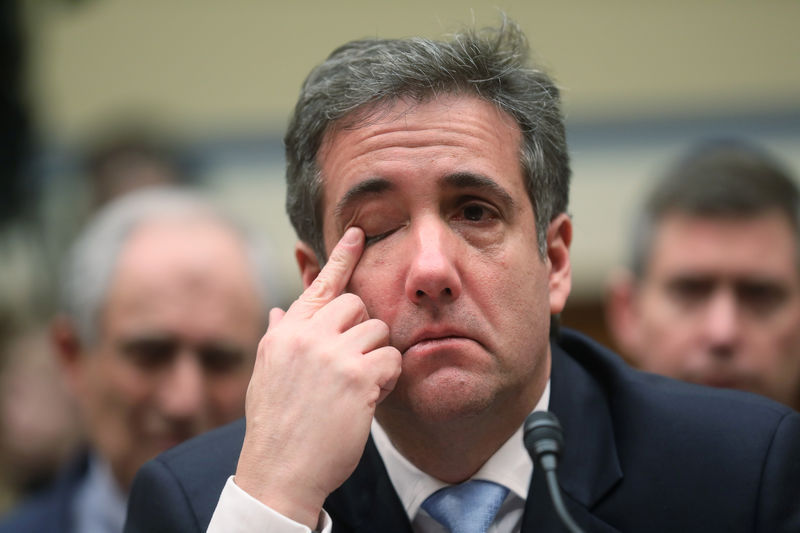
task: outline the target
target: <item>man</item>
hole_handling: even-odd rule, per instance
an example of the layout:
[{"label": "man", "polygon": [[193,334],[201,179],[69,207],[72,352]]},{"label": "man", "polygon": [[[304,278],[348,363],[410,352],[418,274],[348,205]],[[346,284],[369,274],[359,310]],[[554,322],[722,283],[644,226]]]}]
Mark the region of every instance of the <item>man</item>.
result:
[{"label": "man", "polygon": [[645,203],[636,222],[628,270],[615,279],[608,302],[609,326],[622,350],[642,369],[706,385],[746,390],[767,396],[800,410],[800,230],[800,199],[794,179],[767,154],[743,142],[723,141],[702,144],[691,151],[662,178]]},{"label": "man", "polygon": [[1,526],[1,531],[106,532],[122,531],[127,494],[136,471],[147,460],[183,440],[241,417],[257,344],[266,324],[267,309],[278,301],[264,247],[200,197],[183,190],[157,188],[133,193],[109,205],[91,220],[72,248],[63,276],[63,316],[54,323],[52,336],[70,388],[75,394],[89,440],[89,452],[81,455],[48,492],[27,504]]},{"label": "man", "polygon": [[[50,484],[74,451],[80,436],[77,414],[61,379],[59,364],[54,355],[49,337],[48,312],[43,309],[31,315],[26,314],[25,308],[32,302],[40,307],[43,300],[49,302],[53,287],[50,283],[52,269],[40,257],[44,255],[60,254],[74,227],[71,219],[60,217],[61,223],[50,235],[58,249],[45,254],[44,243],[23,234],[8,242],[0,253],[7,266],[16,253],[27,259],[20,266],[25,276],[6,274],[2,282],[20,296],[14,298],[5,293],[0,298],[7,315],[0,317],[3,332],[0,336],[0,459],[0,516],[11,507],[12,501],[3,502],[3,489],[7,487],[15,501],[21,501]],[[141,188],[187,181],[169,144],[151,133],[127,127],[124,131],[104,131],[91,143],[83,158],[91,211],[95,211],[114,198]],[[51,190],[50,195],[65,205],[70,200]],[[20,287],[20,281],[30,284],[29,288]]]},{"label": "man", "polygon": [[548,409],[560,417],[567,443],[559,473],[570,514],[585,531],[796,531],[800,526],[799,415],[771,401],[697,387],[631,371],[613,355],[572,332],[550,343],[550,318],[561,311],[570,289],[571,220],[566,216],[569,169],[557,89],[544,73],[524,66],[528,46],[521,32],[510,22],[498,30],[458,34],[449,43],[423,39],[355,41],[339,48],[307,78],[287,134],[287,206],[300,239],[296,253],[306,291],[285,311],[272,309],[269,329],[261,341],[246,404],[246,422],[241,421],[175,449],[146,464],[136,478],[125,531],[231,531],[440,532],[457,521],[471,529],[447,528],[452,531],[561,531],[539,467],[534,469],[522,442],[522,424],[531,411]]}]

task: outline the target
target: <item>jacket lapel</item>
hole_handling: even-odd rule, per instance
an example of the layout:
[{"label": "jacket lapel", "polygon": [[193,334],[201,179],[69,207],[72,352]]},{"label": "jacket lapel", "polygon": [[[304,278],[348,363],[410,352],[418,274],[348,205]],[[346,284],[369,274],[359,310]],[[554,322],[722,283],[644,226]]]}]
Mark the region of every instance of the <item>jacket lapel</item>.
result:
[{"label": "jacket lapel", "polygon": [[[620,481],[623,475],[618,459],[611,417],[606,398],[598,381],[586,369],[556,344],[552,344],[551,394],[548,408],[558,417],[564,431],[565,445],[559,464],[558,475],[566,507],[575,521],[587,532],[612,532],[617,531],[591,513],[592,507]],[[522,529],[523,533],[564,531],[552,504],[543,473],[535,468],[529,492]],[[591,354],[582,354],[588,364],[592,364]]]},{"label": "jacket lapel", "polygon": [[[620,533],[591,513],[592,507],[622,479],[609,407],[601,385],[594,376],[603,375],[602,363],[592,349],[578,340],[566,337],[577,341],[569,344],[569,355],[556,344],[552,344],[552,360],[550,409],[560,420],[566,441],[558,472],[565,503],[573,519],[588,533]],[[409,520],[370,436],[358,466],[352,476],[326,500],[325,508],[333,519],[335,533],[413,533]],[[522,524],[522,533],[564,532],[564,528],[554,510],[542,473],[535,468]],[[599,367],[589,372],[593,364]]]}]

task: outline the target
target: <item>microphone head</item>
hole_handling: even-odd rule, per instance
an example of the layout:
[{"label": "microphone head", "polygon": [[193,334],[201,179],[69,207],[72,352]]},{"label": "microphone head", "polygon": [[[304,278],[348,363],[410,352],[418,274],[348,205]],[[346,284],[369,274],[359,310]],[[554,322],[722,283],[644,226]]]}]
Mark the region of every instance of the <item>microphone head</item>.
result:
[{"label": "microphone head", "polygon": [[543,454],[550,454],[559,455],[564,445],[563,431],[557,418],[553,413],[546,411],[535,411],[526,418],[523,428],[523,435],[525,447],[536,463]]}]

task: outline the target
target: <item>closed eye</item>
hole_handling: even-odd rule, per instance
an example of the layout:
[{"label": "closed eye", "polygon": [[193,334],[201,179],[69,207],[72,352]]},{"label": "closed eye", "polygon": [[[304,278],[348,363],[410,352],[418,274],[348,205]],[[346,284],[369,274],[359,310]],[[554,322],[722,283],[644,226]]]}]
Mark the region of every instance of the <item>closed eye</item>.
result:
[{"label": "closed eye", "polygon": [[365,235],[365,248],[380,241],[387,237],[393,233],[398,229],[393,227],[393,229],[374,235]]}]

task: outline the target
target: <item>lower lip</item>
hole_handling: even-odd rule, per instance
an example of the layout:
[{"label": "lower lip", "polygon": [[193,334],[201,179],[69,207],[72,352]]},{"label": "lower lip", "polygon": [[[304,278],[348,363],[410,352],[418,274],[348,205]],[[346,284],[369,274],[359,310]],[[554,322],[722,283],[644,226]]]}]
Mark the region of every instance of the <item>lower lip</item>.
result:
[{"label": "lower lip", "polygon": [[444,337],[446,338],[427,339],[414,344],[403,353],[404,358],[413,357],[428,357],[447,352],[460,352],[469,347],[469,345],[474,345],[476,341],[463,337]]}]

